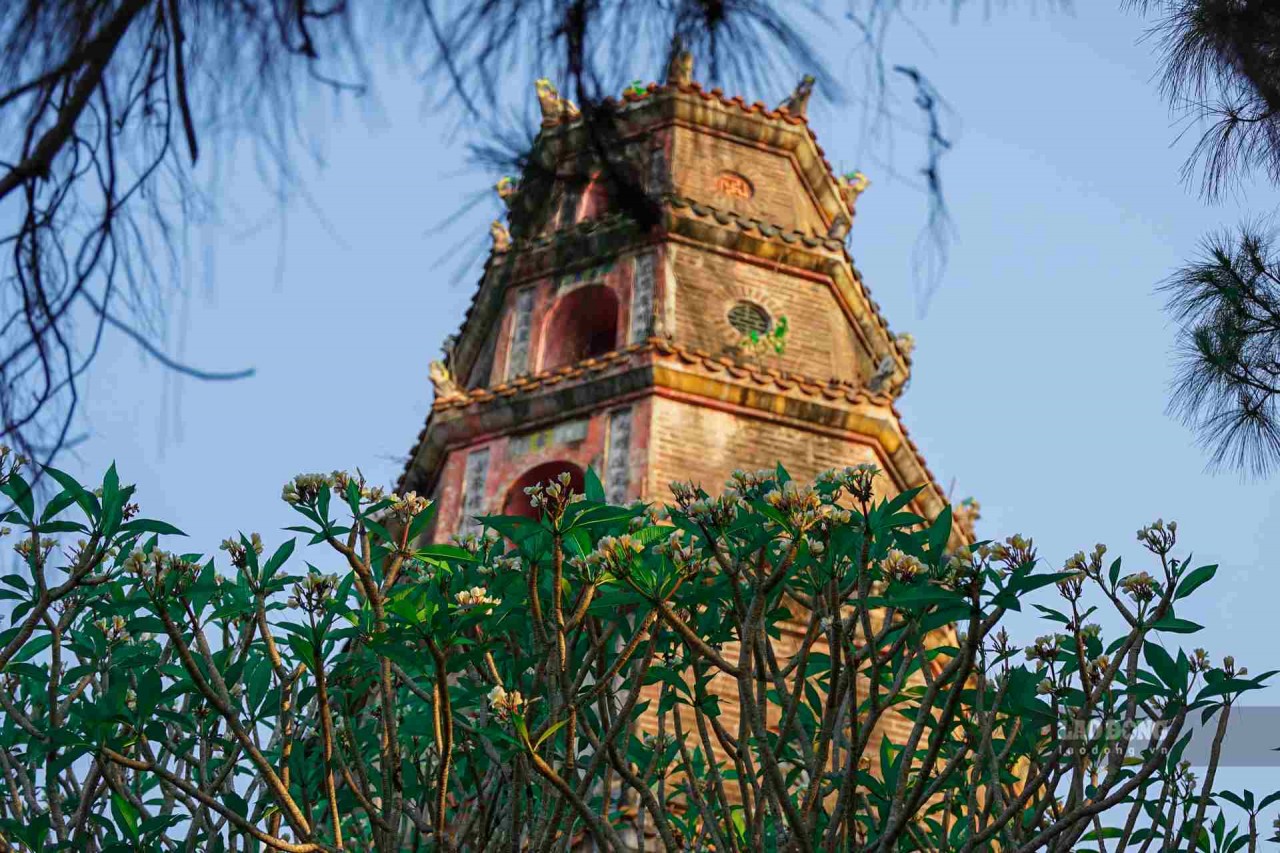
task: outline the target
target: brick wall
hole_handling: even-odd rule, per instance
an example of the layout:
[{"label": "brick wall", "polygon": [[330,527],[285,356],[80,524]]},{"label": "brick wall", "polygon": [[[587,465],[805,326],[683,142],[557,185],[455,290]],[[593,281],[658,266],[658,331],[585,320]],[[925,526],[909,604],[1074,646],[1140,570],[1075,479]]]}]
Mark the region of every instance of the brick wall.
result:
[{"label": "brick wall", "polygon": [[[674,130],[672,170],[673,183],[676,192],[702,202],[788,228],[825,234],[827,227],[788,155],[681,127]],[[749,199],[723,191],[718,180],[725,171],[739,175],[748,181],[753,191]]]},{"label": "brick wall", "polygon": [[[539,425],[536,429],[481,439],[467,446],[452,450],[445,457],[433,497],[438,504],[437,517],[431,537],[436,542],[446,542],[459,528],[464,497],[463,483],[468,454],[488,447],[489,457],[482,511],[487,514],[500,514],[507,493],[523,474],[545,463],[565,460],[585,470],[591,466],[603,481],[609,448],[608,423],[610,414],[619,407],[632,408],[631,427],[627,450],[630,486],[627,495],[628,499],[637,499],[646,478],[651,418],[648,399],[639,399],[618,405],[606,405],[593,412],[567,416],[561,421]],[[580,440],[567,440],[566,433],[577,432],[563,427],[585,421],[585,433]]]},{"label": "brick wall", "polygon": [[732,258],[711,251],[683,245],[672,248],[675,283],[675,340],[682,344],[716,354],[733,351],[742,335],[728,322],[728,310],[741,299],[762,305],[774,320],[785,315],[789,326],[785,351],[780,358],[770,354],[764,357],[764,364],[818,379],[856,380],[859,376],[856,337],[828,283],[790,275],[786,271]]},{"label": "brick wall", "polygon": [[[733,470],[771,468],[781,461],[791,475],[799,480],[810,480],[823,470],[868,462],[886,468],[870,446],[746,416],[660,397],[652,402],[650,433],[650,466],[646,482],[645,498],[662,501],[669,500],[669,483],[674,480],[692,480],[699,483],[710,493],[718,492]],[[888,479],[882,476],[877,482],[878,493],[885,496],[896,493]]]}]

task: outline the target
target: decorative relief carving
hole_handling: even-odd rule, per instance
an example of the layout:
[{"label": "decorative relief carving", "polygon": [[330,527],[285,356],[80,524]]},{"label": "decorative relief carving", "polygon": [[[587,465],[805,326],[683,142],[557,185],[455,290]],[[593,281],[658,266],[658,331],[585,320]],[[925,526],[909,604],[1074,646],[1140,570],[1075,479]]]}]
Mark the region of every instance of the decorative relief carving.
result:
[{"label": "decorative relief carving", "polygon": [[606,465],[606,501],[611,504],[622,505],[626,500],[630,484],[630,456],[632,412],[630,408],[613,410],[609,418],[608,451]]},{"label": "decorative relief carving", "polygon": [[629,342],[634,343],[645,340],[652,331],[654,316],[653,302],[655,279],[655,259],[652,251],[647,251],[635,257],[634,261],[632,287],[631,316]]},{"label": "decorative relief carving", "polygon": [[725,171],[717,175],[715,187],[718,192],[731,198],[747,200],[753,196],[754,191],[750,182],[743,176],[735,172]]},{"label": "decorative relief carving", "polygon": [[445,399],[461,395],[461,389],[455,380],[450,369],[444,361],[434,360],[429,363],[429,377],[434,389],[436,399]]},{"label": "decorative relief carving", "polygon": [[516,294],[506,368],[506,379],[512,379],[528,371],[528,363],[533,293],[532,288],[525,288]]},{"label": "decorative relief carving", "polygon": [[513,457],[536,453],[556,445],[576,444],[586,440],[589,420],[581,419],[560,424],[554,427],[514,437],[508,443],[508,454]]},{"label": "decorative relief carving", "polygon": [[480,533],[482,528],[475,518],[484,513],[485,501],[485,493],[489,464],[489,451],[487,447],[471,452],[466,459],[463,480],[463,488],[462,509],[459,520],[459,533],[463,535]]}]

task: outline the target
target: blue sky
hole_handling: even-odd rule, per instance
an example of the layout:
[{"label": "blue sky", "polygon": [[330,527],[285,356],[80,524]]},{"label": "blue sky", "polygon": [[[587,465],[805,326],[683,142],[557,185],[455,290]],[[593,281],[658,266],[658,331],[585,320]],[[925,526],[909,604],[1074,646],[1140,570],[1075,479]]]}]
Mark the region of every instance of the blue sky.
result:
[{"label": "blue sky", "polygon": [[[838,21],[817,34],[818,53],[847,81],[850,99],[838,105],[816,93],[810,122],[836,168],[860,167],[873,178],[852,233],[852,254],[894,330],[917,337],[913,382],[901,402],[905,423],[943,484],[982,501],[982,536],[1031,535],[1051,564],[1103,541],[1134,570],[1146,567],[1134,531],[1157,517],[1175,520],[1196,561],[1220,563],[1219,579],[1179,614],[1209,627],[1187,641],[1261,671],[1279,663],[1272,622],[1280,584],[1271,555],[1280,552],[1280,503],[1274,483],[1243,483],[1235,474],[1209,475],[1187,429],[1164,414],[1174,332],[1153,289],[1211,230],[1276,207],[1277,193],[1258,185],[1244,198],[1209,208],[1178,179],[1191,139],[1175,144],[1178,131],[1152,79],[1158,65],[1140,19],[1103,2],[1073,12],[965,12],[955,24],[943,10],[916,16],[920,34],[900,26],[890,42],[889,59],[928,72],[954,114],[943,180],[958,234],[945,276],[926,305],[913,283],[912,254],[926,211],[915,177],[923,145],[907,89],[896,89],[895,119],[872,124],[859,100],[861,71],[852,28]],[[168,351],[205,369],[257,368],[251,380],[218,385],[179,379],[114,337],[91,372],[84,408],[90,439],[62,466],[90,479],[114,459],[148,514],[175,522],[205,551],[238,530],[259,530],[271,545],[291,519],[279,489],[296,472],[360,467],[373,481],[393,481],[430,405],[427,363],[460,321],[488,246],[487,223],[499,213],[491,174],[469,164],[465,144],[476,139],[413,73],[376,64],[378,109],[324,111],[320,163],[300,149],[295,157],[310,198],[294,197],[281,218],[246,157],[223,172],[221,218],[194,229],[189,240],[190,275],[168,323]],[[533,73],[510,81],[509,99],[533,104]],[[777,103],[794,85],[789,78],[743,97]],[[654,79],[658,69],[638,66],[622,77]],[[481,204],[458,214],[479,193]]]}]

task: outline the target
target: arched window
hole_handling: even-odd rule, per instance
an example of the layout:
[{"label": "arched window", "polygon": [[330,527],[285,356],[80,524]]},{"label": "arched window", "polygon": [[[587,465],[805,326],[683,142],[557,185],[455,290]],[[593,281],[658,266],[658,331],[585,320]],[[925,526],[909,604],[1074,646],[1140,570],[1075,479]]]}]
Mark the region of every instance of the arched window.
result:
[{"label": "arched window", "polygon": [[583,469],[573,463],[565,461],[551,461],[534,467],[521,476],[510,488],[505,497],[502,514],[518,516],[534,519],[540,518],[541,510],[533,506],[529,495],[525,494],[525,489],[540,483],[547,483],[558,478],[560,474],[567,472],[570,476],[569,489],[574,492],[582,493],[584,489],[585,477]]},{"label": "arched window", "polygon": [[612,351],[617,347],[619,300],[611,288],[602,284],[592,284],[575,289],[559,299],[553,307],[544,326],[542,370],[551,370]]}]

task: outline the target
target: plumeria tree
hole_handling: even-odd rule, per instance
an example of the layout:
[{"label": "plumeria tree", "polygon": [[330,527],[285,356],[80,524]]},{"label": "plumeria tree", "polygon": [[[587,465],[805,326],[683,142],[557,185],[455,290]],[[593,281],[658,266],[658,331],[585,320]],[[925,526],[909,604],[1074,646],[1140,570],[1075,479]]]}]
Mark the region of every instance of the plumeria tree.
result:
[{"label": "plumeria tree", "polygon": [[[95,490],[49,468],[61,491],[38,507],[18,462],[6,456],[1,489],[17,506],[5,518],[29,573],[3,578],[14,616],[0,635],[0,850],[19,851],[637,850],[1255,850],[1274,795],[1218,793],[1213,784],[1232,705],[1271,676],[1178,650],[1172,641],[1201,629],[1174,611],[1215,575],[1178,557],[1177,525],[1157,523],[1139,532],[1145,568],[1131,573],[1099,547],[1054,571],[1041,569],[1030,539],[959,546],[948,509],[930,523],[909,511],[914,491],[879,497],[872,467],[832,472],[803,485],[779,470],[738,474],[717,494],[675,483],[670,506],[609,506],[593,474],[580,495],[558,480],[529,490],[539,518],[486,517],[486,534],[449,545],[420,545],[433,525],[433,505],[416,494],[387,494],[348,474],[298,476],[283,492],[299,516],[298,537],[269,547],[257,534],[229,539],[216,558],[173,550],[179,530],[142,516],[113,468]],[[1027,646],[1015,644],[1001,622],[1032,599],[1051,630]],[[1197,781],[1183,759],[1192,725],[1204,721],[1213,739],[1209,765]],[[1096,625],[1109,620],[1122,628],[1108,639]]]}]

